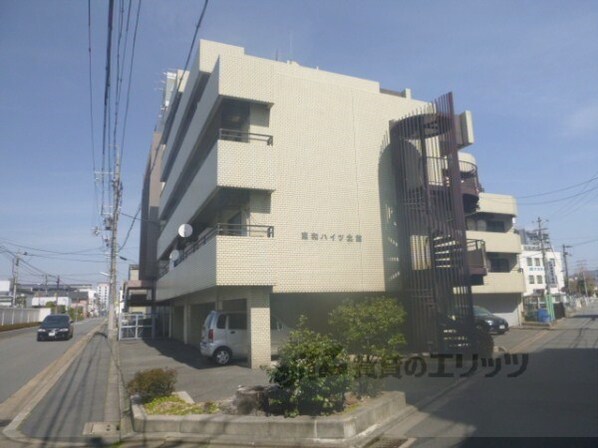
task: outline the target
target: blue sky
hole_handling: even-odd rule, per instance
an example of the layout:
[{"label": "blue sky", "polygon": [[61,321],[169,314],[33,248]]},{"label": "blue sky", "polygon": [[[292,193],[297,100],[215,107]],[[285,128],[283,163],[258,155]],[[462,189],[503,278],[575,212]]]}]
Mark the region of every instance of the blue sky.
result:
[{"label": "blue sky", "polygon": [[[395,90],[411,88],[416,99],[430,100],[450,90],[455,94],[457,110],[472,110],[477,144],[469,149],[476,157],[483,185],[488,192],[512,194],[520,199],[518,225],[531,228],[537,216],[550,219],[548,225],[554,244],[574,244],[572,266],[585,259],[589,268],[598,268],[598,207],[598,180],[551,195],[523,198],[581,183],[598,175],[598,1],[429,1],[265,1],[211,0],[199,37],[244,46],[249,54],[270,58],[293,59],[304,65],[379,81],[383,87]],[[88,76],[87,1],[3,0],[0,4],[0,167],[0,243],[15,252],[21,246],[49,251],[31,250],[25,260],[43,272],[60,275],[64,283],[103,281],[100,271],[107,271],[100,240],[90,230],[98,222],[94,199],[90,130]],[[142,1],[123,162],[124,212],[133,215],[139,203],[143,171],[160,103],[163,71],[183,67],[203,0]],[[91,0],[95,147],[100,148],[107,14],[107,1]],[[136,225],[122,255],[132,261],[137,261],[138,229]],[[41,273],[28,266],[21,271],[24,281],[42,281]],[[0,278],[11,277],[9,256],[0,256]],[[121,218],[121,241],[131,222],[127,217]],[[118,269],[124,277],[127,263],[123,261]]]}]

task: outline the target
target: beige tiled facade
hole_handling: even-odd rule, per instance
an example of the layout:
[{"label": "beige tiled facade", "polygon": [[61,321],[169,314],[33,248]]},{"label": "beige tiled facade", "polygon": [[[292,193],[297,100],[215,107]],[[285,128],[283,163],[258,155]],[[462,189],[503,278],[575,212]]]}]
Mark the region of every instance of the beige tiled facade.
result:
[{"label": "beige tiled facade", "polygon": [[514,226],[514,221],[517,215],[517,207],[515,197],[507,195],[481,193],[478,209],[474,215],[468,217],[467,228],[467,238],[478,239],[485,241],[487,274],[484,278],[484,284],[472,287],[474,305],[482,306],[507,320],[510,326],[516,326],[522,324],[522,294],[525,288],[524,279],[519,261],[519,255],[522,249],[520,238]]},{"label": "beige tiled facade", "polygon": [[[173,323],[172,335],[194,344],[205,313],[197,308],[211,303],[215,309],[224,309],[236,299],[244,299],[248,316],[250,365],[257,366],[270,358],[269,312],[271,296],[314,294],[381,294],[399,289],[398,250],[396,239],[397,217],[394,175],[389,147],[389,124],[428,103],[412,99],[409,89],[401,93],[382,90],[379,83],[301,66],[293,62],[279,62],[246,55],[242,48],[202,40],[191,70],[183,76],[178,98],[166,112],[161,151],[160,235],[157,240],[157,255],[162,271],[156,283],[157,303],[174,306]],[[458,121],[464,147],[473,141],[470,113],[463,114]],[[192,224],[195,234],[187,241],[176,233],[182,224]],[[232,133],[224,134],[230,125],[237,126]]]}]

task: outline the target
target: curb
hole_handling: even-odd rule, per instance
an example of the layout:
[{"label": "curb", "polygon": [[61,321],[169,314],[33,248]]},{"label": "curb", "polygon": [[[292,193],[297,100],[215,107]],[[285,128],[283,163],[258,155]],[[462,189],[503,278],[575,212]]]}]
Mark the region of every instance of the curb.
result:
[{"label": "curb", "polygon": [[[19,396],[25,394],[20,392],[28,389],[32,389],[31,393],[26,395],[33,397],[21,407],[17,414],[7,426],[2,431],[5,437],[13,441],[23,443],[30,445],[39,445],[48,446],[48,441],[29,437],[19,431],[19,428],[33,410],[60,379],[76,358],[80,355],[91,340],[100,329],[106,325],[105,320],[97,326],[91,329],[83,338],[78,341],[71,347],[59,358],[39,373],[18,391],[6,400],[3,404],[4,405],[11,400],[16,400]],[[87,446],[87,444],[81,443],[55,442],[50,444],[54,446]]]},{"label": "curb", "polygon": [[[145,445],[152,442],[156,442],[167,445],[171,443],[194,443],[202,446],[206,444],[210,446],[231,447],[259,446],[268,447],[325,447],[330,448],[350,447],[361,448],[369,446],[383,435],[387,430],[412,414],[416,409],[404,402],[404,394],[400,392],[391,392],[385,397],[377,399],[377,403],[372,403],[373,407],[347,415],[316,418],[303,416],[292,419],[280,418],[275,421],[266,421],[269,417],[239,416],[216,416],[212,415],[196,416],[197,423],[201,424],[201,420],[209,420],[208,432],[178,432],[175,427],[182,425],[188,426],[192,419],[188,416],[183,417],[159,416],[147,416],[140,406],[134,404],[133,411],[136,420],[144,426],[151,423],[149,419],[154,418],[156,423],[161,423],[158,431],[141,432],[132,432],[121,439],[122,446],[136,446],[141,442]],[[225,424],[224,431],[216,430],[220,420],[226,420],[246,428],[239,433],[227,433]],[[306,426],[312,427],[317,432],[308,437],[301,433]],[[274,434],[282,430],[288,437],[280,437]],[[250,429],[254,426],[260,429],[256,432]],[[382,418],[384,408],[389,412]],[[396,404],[395,399],[399,399],[400,403]],[[340,424],[344,428],[339,432]],[[242,433],[251,430],[249,434]]]}]

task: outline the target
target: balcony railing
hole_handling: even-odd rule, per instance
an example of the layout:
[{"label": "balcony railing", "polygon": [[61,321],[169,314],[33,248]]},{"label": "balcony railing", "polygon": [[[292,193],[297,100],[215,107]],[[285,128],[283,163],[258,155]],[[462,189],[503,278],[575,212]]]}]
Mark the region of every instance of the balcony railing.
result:
[{"label": "balcony railing", "polygon": [[[179,256],[172,264],[176,267],[192,254],[205,245],[214,237],[219,235],[224,236],[255,237],[259,237],[274,238],[274,226],[260,225],[247,225],[223,223],[218,223],[204,234],[197,240],[188,245],[180,251]],[[166,275],[169,271],[169,265],[165,265],[160,270],[159,277]]]},{"label": "balcony railing", "polygon": [[479,179],[476,165],[470,162],[460,160],[459,165],[461,176],[462,189],[465,194],[472,194],[478,196],[480,192],[484,191],[479,181]]},{"label": "balcony railing", "polygon": [[485,259],[485,242],[482,240],[471,239],[467,239],[467,258],[470,270],[470,275],[487,275],[487,269]]},{"label": "balcony railing", "polygon": [[218,139],[223,140],[242,142],[259,141],[265,142],[269,146],[273,146],[273,136],[265,134],[251,133],[228,129],[224,129],[220,128],[218,132]]}]

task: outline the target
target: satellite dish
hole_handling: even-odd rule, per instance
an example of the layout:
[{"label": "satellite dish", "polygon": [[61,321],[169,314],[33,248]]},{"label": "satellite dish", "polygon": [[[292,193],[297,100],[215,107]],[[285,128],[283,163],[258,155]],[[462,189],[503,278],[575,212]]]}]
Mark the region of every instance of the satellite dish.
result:
[{"label": "satellite dish", "polygon": [[173,250],[170,254],[169,259],[172,261],[178,260],[180,256],[180,254],[178,250]]},{"label": "satellite dish", "polygon": [[179,227],[178,232],[179,236],[186,238],[192,235],[193,231],[193,229],[191,225],[187,224],[183,224]]}]

